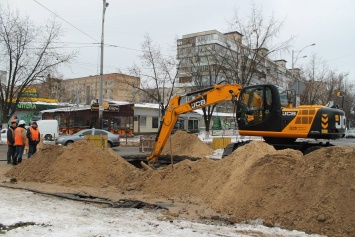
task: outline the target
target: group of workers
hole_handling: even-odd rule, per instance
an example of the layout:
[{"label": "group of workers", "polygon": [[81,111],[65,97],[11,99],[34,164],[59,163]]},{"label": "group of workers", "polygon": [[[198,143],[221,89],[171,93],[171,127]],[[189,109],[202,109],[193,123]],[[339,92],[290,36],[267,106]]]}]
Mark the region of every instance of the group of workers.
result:
[{"label": "group of workers", "polygon": [[7,164],[17,165],[22,162],[22,158],[26,145],[28,145],[28,159],[37,151],[37,145],[40,141],[40,133],[36,122],[33,122],[28,129],[25,128],[26,122],[23,120],[18,121],[17,117],[13,117],[15,118],[11,121],[11,125],[8,129],[7,134],[7,142],[8,146],[7,159]]}]

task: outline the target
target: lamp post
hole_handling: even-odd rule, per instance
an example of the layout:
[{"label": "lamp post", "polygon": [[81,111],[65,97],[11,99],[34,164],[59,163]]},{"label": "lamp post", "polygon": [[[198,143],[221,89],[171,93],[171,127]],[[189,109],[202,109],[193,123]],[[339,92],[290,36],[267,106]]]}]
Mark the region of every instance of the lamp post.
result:
[{"label": "lamp post", "polygon": [[[301,50],[297,51],[298,52],[295,58],[294,55],[295,51],[293,49],[292,52],[292,69],[291,74],[293,79],[294,73],[294,66],[298,59],[307,57],[306,55],[299,57],[299,55],[302,51],[308,47],[315,46],[316,44],[314,43],[309,45],[308,45],[302,48]],[[298,107],[300,99],[299,90],[300,92],[299,86],[300,88],[300,83],[298,78],[297,77],[296,84],[296,99],[295,103],[296,107]]]},{"label": "lamp post", "polygon": [[103,129],[102,128],[103,112],[104,109],[103,108],[103,65],[104,47],[104,25],[106,8],[108,7],[109,3],[104,0],[103,1],[103,7],[102,22],[102,26],[101,45],[101,52],[100,71],[100,82],[99,101],[99,128]]},{"label": "lamp post", "polygon": [[308,47],[314,46],[316,45],[314,42],[313,44],[305,46],[305,47],[298,51],[298,55],[297,53],[296,58],[294,56],[294,52],[296,51],[292,50],[292,74],[293,76],[294,65],[297,61],[297,59],[302,58],[308,57],[305,55],[301,57],[299,57],[299,55],[304,49]]}]

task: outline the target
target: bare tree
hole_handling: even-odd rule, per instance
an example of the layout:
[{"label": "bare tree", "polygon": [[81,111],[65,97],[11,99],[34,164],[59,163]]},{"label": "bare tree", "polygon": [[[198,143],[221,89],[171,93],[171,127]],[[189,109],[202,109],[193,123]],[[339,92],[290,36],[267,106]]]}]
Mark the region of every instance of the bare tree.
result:
[{"label": "bare tree", "polygon": [[[333,101],[337,103],[339,107],[343,108],[344,106],[343,100],[345,100],[345,95],[351,94],[350,86],[346,79],[348,73],[337,73],[336,70],[331,69],[323,60],[315,55],[312,55],[311,59],[309,63],[306,67],[304,71],[305,73],[304,78],[301,78],[306,85],[306,89],[304,91],[301,96],[301,104],[311,104],[309,105],[321,104],[326,105],[329,101]],[[337,92],[340,92],[341,96],[337,96]]]},{"label": "bare tree", "polygon": [[167,105],[167,102],[171,99],[174,94],[174,90],[176,82],[176,69],[177,65],[174,55],[163,55],[160,47],[156,45],[147,33],[144,38],[144,42],[142,43],[141,48],[143,53],[140,57],[141,61],[141,66],[136,64],[128,69],[130,75],[135,76],[140,78],[140,85],[127,81],[128,84],[140,92],[142,102],[159,103],[163,115]]},{"label": "bare tree", "polygon": [[245,85],[248,85],[252,83],[254,78],[257,81],[265,79],[266,70],[269,66],[266,59],[281,52],[288,50],[290,43],[294,37],[292,36],[285,40],[278,40],[284,24],[284,21],[276,20],[273,14],[268,17],[263,14],[262,9],[257,8],[253,3],[249,15],[245,17],[241,16],[240,12],[236,11],[233,23],[230,24],[232,30],[237,31],[243,37],[237,37],[237,34],[229,34],[229,40],[237,46],[236,49],[226,47],[228,51],[219,56],[225,58],[222,62],[226,65],[224,68],[228,69],[228,73],[234,83]]},{"label": "bare tree", "polygon": [[319,58],[315,55],[312,56],[309,63],[304,71],[304,77],[300,77],[306,86],[306,88],[301,95],[300,99],[300,103],[303,104],[315,105],[316,104],[325,104],[332,98],[328,97],[333,93],[334,88],[336,84],[335,81],[334,74],[326,64]]},{"label": "bare tree", "polygon": [[21,17],[17,11],[5,10],[1,7],[0,15],[0,45],[2,52],[0,56],[1,61],[7,72],[7,76],[6,81],[0,84],[0,104],[2,115],[1,121],[7,122],[15,112],[18,104],[21,100],[22,95],[29,86],[37,81],[39,77],[45,75],[54,70],[59,65],[67,63],[75,57],[75,53],[68,53],[64,51],[59,42],[61,35],[60,25],[53,21],[48,22],[46,26],[40,27],[35,26],[28,17]]},{"label": "bare tree", "polygon": [[36,88],[40,91],[39,97],[40,96],[44,98],[50,98],[58,100],[60,102],[64,102],[73,101],[73,98],[77,97],[75,96],[67,90],[63,84],[63,79],[57,78],[53,78],[49,73],[48,75],[36,81],[40,82],[39,83],[35,85],[32,86]]},{"label": "bare tree", "polygon": [[[288,49],[289,44],[293,37],[281,42],[274,43],[274,40],[278,37],[283,25],[283,21],[278,21],[272,16],[269,18],[263,15],[261,10],[252,5],[251,11],[248,17],[240,17],[238,11],[235,12],[235,16],[234,23],[231,24],[231,32],[222,35],[218,32],[211,32],[211,35],[194,35],[181,39],[178,43],[178,57],[180,61],[179,75],[184,74],[186,78],[191,78],[192,88],[198,89],[202,89],[224,81],[231,83],[246,85],[266,80],[266,71],[269,66],[267,60],[270,55]],[[209,131],[212,115],[216,105],[203,108],[206,131]]]},{"label": "bare tree", "polygon": [[[223,57],[219,54],[224,52],[219,50],[218,45],[212,44],[202,37],[194,39],[199,42],[195,44],[199,46],[183,48],[184,53],[187,57],[183,58],[180,62],[179,72],[184,74],[191,78],[191,83],[189,88],[191,91],[195,91],[209,87],[211,87],[216,84],[224,82],[229,82],[228,77],[227,70],[223,67],[225,67],[225,61],[228,57]],[[204,121],[205,125],[205,129],[208,133],[212,120],[212,115],[216,108],[216,107],[229,102],[221,102],[221,103],[202,108]],[[192,99],[191,97],[186,99]]]}]

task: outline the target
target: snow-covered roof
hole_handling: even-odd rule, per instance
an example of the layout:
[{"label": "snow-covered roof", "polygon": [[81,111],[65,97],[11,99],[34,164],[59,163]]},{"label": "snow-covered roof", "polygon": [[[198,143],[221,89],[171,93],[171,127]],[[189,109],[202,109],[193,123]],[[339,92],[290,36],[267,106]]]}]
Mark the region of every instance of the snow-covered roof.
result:
[{"label": "snow-covered roof", "polygon": [[[213,112],[212,116],[228,117],[235,117],[235,114],[233,113],[229,113],[217,112]],[[202,109],[198,109],[193,112],[195,112],[201,115],[203,115],[203,113]]]},{"label": "snow-covered roof", "polygon": [[89,105],[76,105],[74,106],[66,107],[53,109],[43,110],[42,109],[41,113],[45,113],[62,112],[66,112],[75,111],[91,109],[91,106]]},{"label": "snow-covered roof", "polygon": [[159,109],[159,104],[149,103],[135,103],[134,106],[134,108],[142,108],[155,109]]},{"label": "snow-covered roof", "polygon": [[134,104],[134,102],[119,101],[109,100],[105,99],[104,101],[108,102],[109,103],[117,105],[121,105]]},{"label": "snow-covered roof", "polygon": [[[45,113],[62,112],[79,111],[84,110],[91,109],[91,105],[80,105],[82,104],[76,105],[77,104],[66,107],[59,108],[53,109],[43,110],[40,112]],[[112,105],[125,105],[132,104],[132,102],[121,101],[105,100],[103,101],[105,101]],[[56,104],[59,105],[61,104]],[[68,105],[67,103],[66,105]]]},{"label": "snow-covered roof", "polygon": [[[43,102],[32,102],[26,101],[24,102],[20,101],[19,103],[24,104],[28,104],[43,105],[62,105],[64,104],[57,103]],[[68,105],[67,103],[66,105]]]}]

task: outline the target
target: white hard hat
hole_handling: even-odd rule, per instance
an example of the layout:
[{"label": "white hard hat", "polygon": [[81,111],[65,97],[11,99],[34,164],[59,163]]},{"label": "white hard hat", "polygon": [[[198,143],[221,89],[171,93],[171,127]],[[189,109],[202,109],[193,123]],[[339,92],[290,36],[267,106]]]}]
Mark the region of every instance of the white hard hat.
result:
[{"label": "white hard hat", "polygon": [[27,123],[23,120],[20,120],[18,124],[19,125],[25,125]]}]

